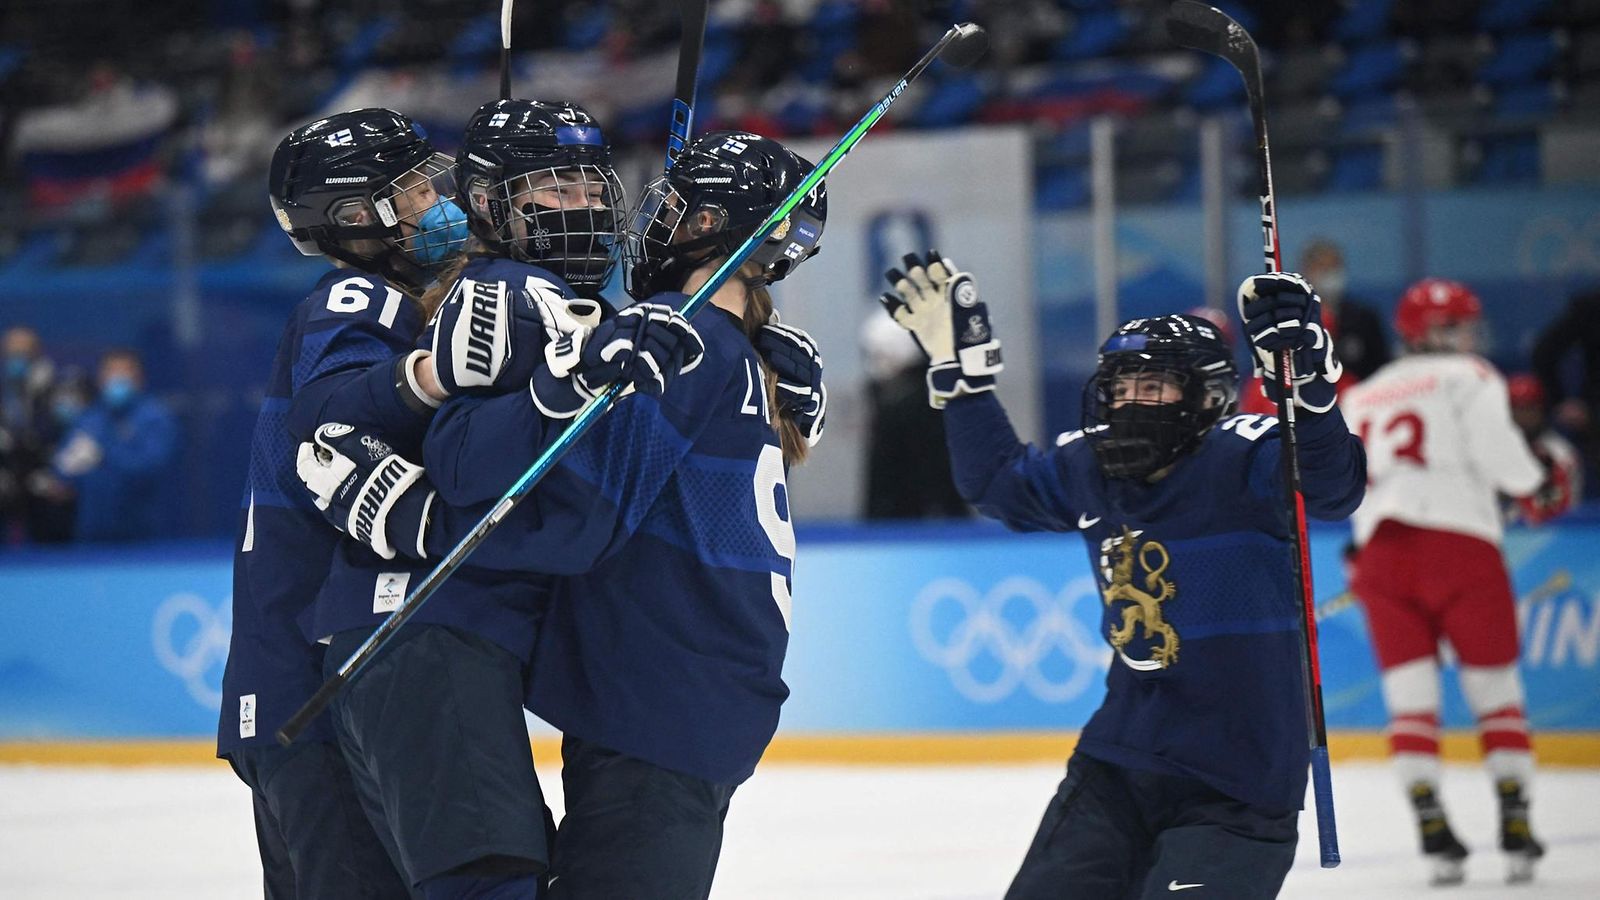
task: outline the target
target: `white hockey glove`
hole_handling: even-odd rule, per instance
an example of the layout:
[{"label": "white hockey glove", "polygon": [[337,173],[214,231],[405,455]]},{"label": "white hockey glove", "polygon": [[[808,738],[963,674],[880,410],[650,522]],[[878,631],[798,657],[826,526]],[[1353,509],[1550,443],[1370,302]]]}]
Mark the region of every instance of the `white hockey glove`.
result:
[{"label": "white hockey glove", "polygon": [[958,271],[954,264],[931,249],[924,260],[913,253],[904,257],[906,273],[892,268],[884,274],[893,289],[879,299],[896,323],[909,330],[930,360],[928,379],[930,406],[941,410],[950,398],[994,390],[994,376],[1003,370],[1001,344],[991,331],[986,305],[980,301],[972,274]]},{"label": "white hockey glove", "polygon": [[1302,408],[1317,413],[1328,412],[1336,402],[1336,385],[1344,370],[1335,352],[1333,341],[1321,323],[1321,303],[1310,284],[1301,276],[1293,273],[1272,273],[1247,277],[1239,286],[1237,298],[1238,306],[1254,355],[1254,369],[1262,378],[1263,393],[1276,403],[1281,392],[1277,373],[1278,353],[1287,348],[1292,354],[1293,403]]},{"label": "white hockey glove", "polygon": [[542,359],[537,349],[550,335],[549,310],[560,309],[566,314],[561,324],[587,322],[590,328],[599,322],[600,307],[597,301],[566,297],[551,283],[530,277],[525,288],[515,288],[504,282],[463,279],[437,314],[433,327],[431,350],[438,385],[448,394],[475,393],[505,393],[525,385]]},{"label": "white hockey glove", "polygon": [[755,339],[756,350],[772,369],[777,381],[777,404],[781,412],[789,416],[804,434],[809,446],[816,446],[823,432],[828,395],[823,380],[823,367],[816,342],[804,330],[778,322],[775,313],[773,320],[762,328]]},{"label": "white hockey glove", "polygon": [[629,390],[660,397],[674,377],[696,368],[704,354],[704,344],[695,329],[672,307],[654,303],[638,303],[621,310],[616,316],[592,326],[575,320],[561,309],[551,309],[545,319],[553,330],[545,349],[545,364],[534,371],[530,386],[534,402],[545,415],[555,418],[575,417],[585,403],[614,382],[626,382]]},{"label": "white hockey glove", "polygon": [[295,472],[314,496],[315,505],[332,525],[364,544],[385,559],[393,559],[398,551],[389,534],[401,535],[403,552],[418,559],[425,558],[424,540],[429,512],[436,493],[425,479],[423,468],[394,453],[391,446],[373,434],[359,432],[351,425],[328,422],[317,429],[313,441],[299,444]]}]

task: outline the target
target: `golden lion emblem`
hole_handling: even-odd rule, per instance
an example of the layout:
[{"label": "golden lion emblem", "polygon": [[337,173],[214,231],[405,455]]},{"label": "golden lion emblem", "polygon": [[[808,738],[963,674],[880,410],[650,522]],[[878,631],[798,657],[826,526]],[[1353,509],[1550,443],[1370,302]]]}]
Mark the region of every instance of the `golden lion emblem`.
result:
[{"label": "golden lion emblem", "polygon": [[[1134,637],[1136,627],[1141,627],[1147,638],[1161,637],[1161,645],[1152,648],[1150,659],[1151,667],[1165,668],[1177,662],[1180,642],[1177,631],[1162,618],[1162,604],[1176,595],[1176,584],[1162,576],[1170,562],[1168,551],[1159,542],[1147,541],[1138,546],[1133,531],[1126,526],[1111,552],[1115,561],[1110,569],[1109,584],[1103,593],[1105,606],[1115,608],[1118,603],[1127,603],[1121,609],[1121,624],[1110,629],[1108,636],[1113,647],[1133,668],[1146,668],[1122,653],[1123,649]],[[1143,591],[1134,585],[1135,558],[1145,571]]]}]

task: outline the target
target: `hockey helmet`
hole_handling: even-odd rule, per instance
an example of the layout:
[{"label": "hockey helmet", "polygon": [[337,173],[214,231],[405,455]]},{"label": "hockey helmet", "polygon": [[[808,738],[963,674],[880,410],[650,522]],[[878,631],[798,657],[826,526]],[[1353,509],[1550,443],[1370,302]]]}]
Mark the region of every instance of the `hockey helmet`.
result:
[{"label": "hockey helmet", "polygon": [[[626,284],[629,295],[641,300],[660,292],[680,289],[691,271],[709,260],[729,255],[749,238],[815,167],[773,139],[747,132],[719,131],[708,133],[686,148],[668,171],[647,186],[630,218],[624,249]],[[820,181],[748,259],[762,272],[754,287],[781,281],[800,264],[818,252],[827,212],[826,184]]]},{"label": "hockey helmet", "polygon": [[466,207],[472,232],[494,252],[548,269],[572,285],[597,288],[606,284],[615,264],[615,252],[620,239],[620,213],[626,206],[624,192],[612,165],[612,151],[595,119],[583,108],[571,103],[511,99],[494,101],[479,108],[469,122],[457,161],[458,196]]},{"label": "hockey helmet", "polygon": [[325,255],[419,291],[461,249],[467,236],[461,211],[438,193],[450,191],[451,160],[432,148],[421,128],[404,115],[388,109],[370,108],[336,114],[299,127],[278,143],[269,168],[269,199],[279,225],[303,255]]},{"label": "hockey helmet", "polygon": [[1475,293],[1465,285],[1457,281],[1435,278],[1427,278],[1413,284],[1404,292],[1397,306],[1394,319],[1395,330],[1408,345],[1419,345],[1425,343],[1432,327],[1476,323],[1482,316],[1482,305]]},{"label": "hockey helmet", "polygon": [[1083,427],[1102,472],[1109,478],[1143,479],[1163,469],[1197,445],[1212,426],[1235,408],[1239,378],[1231,350],[1217,326],[1197,316],[1176,314],[1130,320],[1115,331],[1100,348],[1098,368],[1086,387],[1083,408]]}]

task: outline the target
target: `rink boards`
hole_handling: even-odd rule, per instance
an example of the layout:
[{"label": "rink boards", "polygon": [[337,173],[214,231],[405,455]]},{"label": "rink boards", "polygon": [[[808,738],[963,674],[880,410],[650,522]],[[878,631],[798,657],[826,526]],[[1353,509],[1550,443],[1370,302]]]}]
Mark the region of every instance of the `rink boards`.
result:
[{"label": "rink boards", "polygon": [[[792,690],[773,758],[959,761],[1042,758],[1059,755],[1064,733],[1080,726],[1099,701],[1111,652],[1097,636],[1101,602],[1077,537],[1011,534],[976,524],[969,527],[802,530],[794,590],[791,650],[784,674]],[[10,554],[0,560],[0,738],[0,758],[160,758],[169,751],[195,757],[214,733],[229,626],[230,562],[226,545],[186,545],[134,550]],[[1570,762],[1600,765],[1600,522],[1511,532],[1506,545],[1519,600],[1529,715],[1549,752]],[[1328,718],[1337,755],[1381,753],[1384,716],[1378,678],[1359,606],[1337,603],[1322,624],[1322,657]],[[1313,532],[1313,562],[1319,599],[1335,601],[1344,589],[1339,556],[1344,530],[1320,527]],[[1472,724],[1458,690],[1447,678],[1444,722],[1457,728]]]}]

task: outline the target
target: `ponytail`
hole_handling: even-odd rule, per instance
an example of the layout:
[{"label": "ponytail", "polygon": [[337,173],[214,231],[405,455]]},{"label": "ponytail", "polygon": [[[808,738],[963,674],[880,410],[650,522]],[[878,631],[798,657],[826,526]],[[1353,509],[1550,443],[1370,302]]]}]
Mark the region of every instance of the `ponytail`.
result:
[{"label": "ponytail", "polygon": [[[785,464],[790,467],[803,464],[807,457],[810,447],[802,431],[789,414],[781,412],[777,404],[777,380],[769,364],[758,355],[766,387],[768,409],[773,411],[772,427],[777,432]],[[742,323],[743,330],[753,344],[762,327],[771,321],[774,308],[770,292],[765,285],[748,287]],[[738,275],[747,278],[760,278],[760,269],[748,263],[739,270]]]}]

